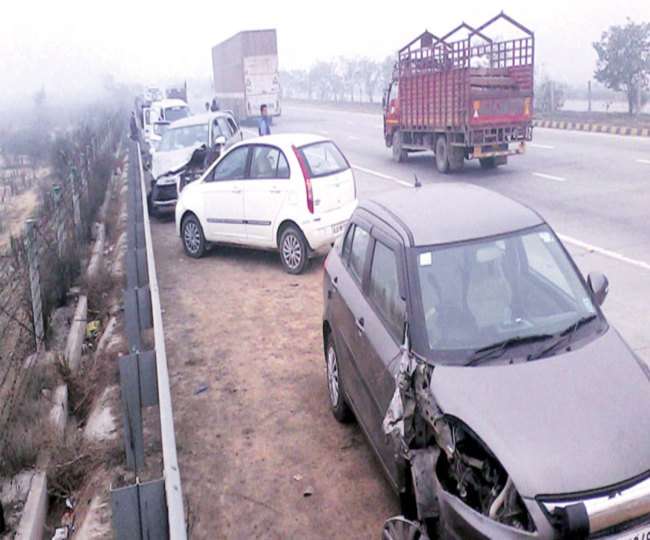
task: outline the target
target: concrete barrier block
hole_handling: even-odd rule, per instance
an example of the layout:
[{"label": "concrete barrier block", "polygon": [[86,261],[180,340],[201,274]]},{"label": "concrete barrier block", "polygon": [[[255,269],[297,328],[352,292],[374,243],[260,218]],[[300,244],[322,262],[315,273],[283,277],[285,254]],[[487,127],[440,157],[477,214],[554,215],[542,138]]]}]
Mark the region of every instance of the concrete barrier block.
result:
[{"label": "concrete barrier block", "polygon": [[15,540],[42,540],[44,532],[45,521],[47,513],[47,481],[45,472],[37,472],[33,477],[29,493],[18,528],[15,538]]},{"label": "concrete barrier block", "polygon": [[57,438],[63,443],[68,415],[68,389],[66,384],[57,387],[52,394],[52,398],[53,404],[49,416],[50,422],[55,432]]},{"label": "concrete barrier block", "polygon": [[75,371],[78,369],[81,359],[82,347],[84,340],[87,321],[87,297],[81,294],[78,301],[74,316],[68,336],[66,344],[64,357],[66,364],[70,370]]},{"label": "concrete barrier block", "polygon": [[89,280],[94,279],[98,274],[100,268],[103,263],[105,242],[106,233],[105,230],[105,225],[99,222],[96,226],[96,239],[92,249],[90,261],[88,265],[87,274]]}]

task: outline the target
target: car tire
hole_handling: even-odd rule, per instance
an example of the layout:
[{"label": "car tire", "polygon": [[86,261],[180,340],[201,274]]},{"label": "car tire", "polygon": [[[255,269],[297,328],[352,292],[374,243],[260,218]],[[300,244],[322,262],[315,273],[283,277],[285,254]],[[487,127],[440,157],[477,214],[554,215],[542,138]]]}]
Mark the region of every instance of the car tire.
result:
[{"label": "car tire", "polygon": [[160,215],[158,209],[154,206],[152,198],[152,192],[150,192],[147,196],[147,208],[149,215],[157,219]]},{"label": "car tire", "polygon": [[438,172],[446,175],[449,171],[449,162],[447,137],[445,135],[441,135],[436,139],[435,152],[435,162]]},{"label": "car tire", "polygon": [[181,227],[181,236],[184,250],[187,255],[193,258],[201,258],[204,254],[206,250],[206,243],[203,231],[199,220],[193,215],[189,215],[183,219]]},{"label": "car tire", "polygon": [[496,161],[495,157],[489,157],[485,158],[479,158],[480,165],[482,169],[491,169],[496,168]]},{"label": "car tire", "polygon": [[303,234],[296,226],[290,225],[282,230],[279,244],[280,258],[285,271],[290,274],[301,274],[307,267],[309,260],[308,246]]},{"label": "car tire", "polygon": [[408,154],[406,150],[402,149],[400,130],[396,130],[393,134],[392,139],[392,153],[394,161],[400,163],[405,162],[408,158]]},{"label": "car tire", "polygon": [[328,393],[331,409],[334,416],[340,423],[348,423],[353,420],[353,414],[346,401],[343,390],[343,383],[339,366],[337,353],[332,334],[327,335],[325,353]]}]

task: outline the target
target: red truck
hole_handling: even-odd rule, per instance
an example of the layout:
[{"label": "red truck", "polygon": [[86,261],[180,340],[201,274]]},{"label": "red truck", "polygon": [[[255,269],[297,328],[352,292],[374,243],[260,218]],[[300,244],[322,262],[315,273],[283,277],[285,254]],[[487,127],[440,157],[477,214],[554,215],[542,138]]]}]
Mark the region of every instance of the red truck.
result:
[{"label": "red truck", "polygon": [[[534,33],[502,12],[475,29],[464,22],[441,38],[426,31],[400,50],[392,80],[383,98],[384,134],[386,146],[391,147],[394,159],[403,162],[411,152],[434,151],[437,169],[444,174],[462,169],[465,159],[479,159],[482,168],[490,168],[507,163],[508,156],[525,153],[525,142],[532,139],[534,72]],[[522,36],[515,39],[494,40],[487,36],[487,29],[499,20],[504,20],[513,25]],[[466,38],[453,41],[452,36],[465,32]]]}]

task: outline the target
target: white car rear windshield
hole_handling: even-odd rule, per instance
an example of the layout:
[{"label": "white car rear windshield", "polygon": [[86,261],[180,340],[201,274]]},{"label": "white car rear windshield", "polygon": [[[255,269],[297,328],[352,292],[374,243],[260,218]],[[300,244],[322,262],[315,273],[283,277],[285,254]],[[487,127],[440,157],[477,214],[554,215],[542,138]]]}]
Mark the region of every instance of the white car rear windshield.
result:
[{"label": "white car rear windshield", "polygon": [[338,173],[350,168],[346,159],[336,145],[331,141],[324,141],[300,147],[299,149],[304,159],[312,178],[316,177],[329,175]]}]

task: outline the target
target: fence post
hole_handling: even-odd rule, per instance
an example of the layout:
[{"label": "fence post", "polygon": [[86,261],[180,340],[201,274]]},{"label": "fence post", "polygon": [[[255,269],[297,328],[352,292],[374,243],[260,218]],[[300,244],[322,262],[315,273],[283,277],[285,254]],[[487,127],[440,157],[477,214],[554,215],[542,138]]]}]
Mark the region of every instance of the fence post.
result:
[{"label": "fence post", "polygon": [[73,167],[70,172],[70,184],[72,187],[73,219],[74,231],[74,236],[77,247],[80,247],[82,243],[82,228],[80,204],[80,197],[78,179],[76,174],[76,168]]},{"label": "fence post", "polygon": [[55,206],[55,222],[57,245],[57,251],[59,259],[63,259],[65,253],[66,239],[65,217],[63,195],[61,186],[56,185],[53,189],[53,195]]},{"label": "fence post", "polygon": [[40,278],[38,258],[38,248],[36,243],[35,230],[35,220],[30,219],[26,221],[25,250],[26,249],[29,268],[29,276],[34,330],[35,334],[35,342],[37,350],[41,349],[44,339],[44,329],[42,303],[40,283]]}]

